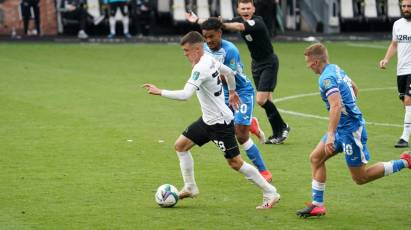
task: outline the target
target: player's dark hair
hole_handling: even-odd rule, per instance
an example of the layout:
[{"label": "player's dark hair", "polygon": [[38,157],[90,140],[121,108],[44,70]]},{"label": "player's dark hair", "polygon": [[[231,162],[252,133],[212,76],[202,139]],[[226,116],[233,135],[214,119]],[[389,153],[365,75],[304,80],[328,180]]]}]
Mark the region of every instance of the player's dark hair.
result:
[{"label": "player's dark hair", "polygon": [[180,43],[181,46],[185,45],[186,43],[191,44],[204,43],[204,39],[202,35],[199,32],[195,31],[191,31],[181,38]]},{"label": "player's dark hair", "polygon": [[221,30],[223,27],[223,23],[216,17],[211,17],[209,18],[201,24],[201,29],[204,30]]},{"label": "player's dark hair", "polygon": [[252,3],[254,6],[254,1],[252,0],[238,0],[237,5],[241,3]]}]

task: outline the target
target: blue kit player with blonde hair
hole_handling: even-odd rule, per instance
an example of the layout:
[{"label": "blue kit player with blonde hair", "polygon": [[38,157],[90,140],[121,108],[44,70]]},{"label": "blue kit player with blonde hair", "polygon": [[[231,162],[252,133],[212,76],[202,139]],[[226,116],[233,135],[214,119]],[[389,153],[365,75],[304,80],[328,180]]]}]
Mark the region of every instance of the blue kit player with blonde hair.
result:
[{"label": "blue kit player with blonde hair", "polygon": [[307,66],[320,76],[318,80],[322,99],[325,103],[329,114],[328,131],[312,152],[310,158],[312,173],[312,202],[304,209],[297,211],[297,215],[301,217],[305,217],[325,215],[326,211],[324,204],[324,197],[326,177],[326,167],[325,162],[338,153],[343,152],[348,168],[355,183],[361,185],[392,174],[397,172],[406,167],[411,168],[411,155],[407,152],[402,153],[399,159],[386,162],[378,162],[368,167],[366,166],[370,157],[367,146],[367,133],[365,127],[365,122],[361,112],[356,103],[356,98],[358,94],[358,89],[356,85],[340,67],[334,64],[329,64],[328,52],[325,46],[319,42],[306,48],[304,53]]}]

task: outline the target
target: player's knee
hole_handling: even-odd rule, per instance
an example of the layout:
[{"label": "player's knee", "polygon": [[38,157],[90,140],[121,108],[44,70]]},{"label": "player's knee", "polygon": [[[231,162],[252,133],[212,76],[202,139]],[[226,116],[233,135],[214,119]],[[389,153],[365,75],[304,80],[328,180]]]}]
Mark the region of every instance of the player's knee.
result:
[{"label": "player's knee", "polygon": [[241,167],[241,165],[236,162],[229,162],[229,166],[234,170],[238,171]]},{"label": "player's knee", "polygon": [[313,153],[311,153],[309,157],[309,161],[310,161],[312,165],[319,165],[322,161],[322,159],[315,154]]},{"label": "player's knee", "polygon": [[267,99],[268,98],[257,98],[256,101],[259,106],[262,106],[266,103]]},{"label": "player's knee", "polygon": [[410,106],[411,104],[411,96],[405,95],[404,99],[403,100],[404,105],[406,106]]},{"label": "player's knee", "polygon": [[237,135],[236,133],[236,137],[238,141],[241,145],[245,143],[247,140],[248,142],[249,137],[248,133],[247,135],[245,134],[239,134]]},{"label": "player's knee", "polygon": [[177,141],[176,142],[174,145],[175,151],[179,152],[183,152],[188,150],[187,149],[185,145]]},{"label": "player's knee", "polygon": [[230,167],[235,170],[238,171],[241,167],[243,163],[243,161],[241,160],[236,159],[238,158],[233,158],[231,159],[227,159],[227,161]]}]

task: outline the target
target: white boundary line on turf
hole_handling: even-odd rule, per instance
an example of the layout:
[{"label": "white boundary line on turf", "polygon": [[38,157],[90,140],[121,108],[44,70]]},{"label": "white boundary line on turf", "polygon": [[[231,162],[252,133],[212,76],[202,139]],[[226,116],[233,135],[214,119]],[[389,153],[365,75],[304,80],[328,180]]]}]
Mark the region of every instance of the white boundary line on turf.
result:
[{"label": "white boundary line on turf", "polygon": [[[292,111],[281,109],[279,109],[280,112],[296,116],[300,116],[301,117],[318,119],[323,120],[328,120],[328,117],[326,117],[310,114],[303,113]],[[319,91],[314,93],[299,94],[276,99],[274,99],[274,103],[290,100],[306,97],[315,96],[319,95]],[[402,127],[404,126],[396,124],[384,123],[366,121],[366,124],[369,125],[383,126],[390,127]],[[376,88],[362,89],[361,92],[366,91],[371,91],[388,90],[397,89],[394,87],[386,87],[384,88]]]},{"label": "white boundary line on turf", "polygon": [[357,43],[348,42],[347,44],[346,42],[347,46],[356,47],[366,48],[381,49],[387,49],[388,46],[379,45],[375,44],[371,44]]}]

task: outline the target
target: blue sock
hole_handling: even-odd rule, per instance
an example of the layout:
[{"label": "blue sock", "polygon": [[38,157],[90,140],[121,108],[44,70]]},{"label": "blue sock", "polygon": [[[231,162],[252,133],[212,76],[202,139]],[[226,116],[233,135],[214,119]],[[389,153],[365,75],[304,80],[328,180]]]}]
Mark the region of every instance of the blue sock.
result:
[{"label": "blue sock", "polygon": [[406,164],[404,164],[403,160],[393,160],[391,161],[393,164],[393,173],[397,172],[401,170],[406,167]]},{"label": "blue sock", "polygon": [[323,198],[325,189],[325,183],[322,183],[317,181],[313,179],[312,182],[312,196],[313,204],[319,206],[323,206],[324,200]]},{"label": "blue sock", "polygon": [[253,142],[251,138],[243,144],[243,146],[246,152],[249,159],[250,159],[260,172],[266,170],[266,167],[263,160],[260,152],[258,148]]},{"label": "blue sock", "polygon": [[384,168],[384,175],[387,176],[397,172],[401,170],[406,167],[407,167],[407,164],[403,161],[405,160],[394,160],[387,162],[383,162]]}]

